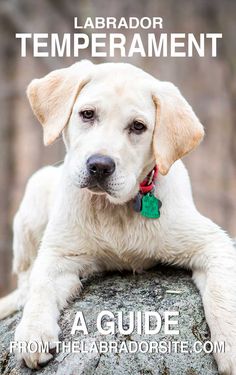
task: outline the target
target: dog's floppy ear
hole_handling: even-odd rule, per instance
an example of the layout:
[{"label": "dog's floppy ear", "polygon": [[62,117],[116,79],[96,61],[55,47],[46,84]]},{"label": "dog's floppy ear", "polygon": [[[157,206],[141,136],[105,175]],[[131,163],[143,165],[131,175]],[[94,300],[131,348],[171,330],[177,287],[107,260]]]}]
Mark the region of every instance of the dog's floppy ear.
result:
[{"label": "dog's floppy ear", "polygon": [[80,90],[88,81],[89,72],[93,64],[89,61],[83,59],[82,61],[74,64],[67,68],[57,70],[53,71],[41,79],[34,79],[29,85],[27,89],[27,95],[31,106],[34,113],[43,127],[44,131],[44,144],[49,145],[58,138],[64,128],[67,124],[70,117],[73,105]]},{"label": "dog's floppy ear", "polygon": [[204,131],[203,127],[193,111],[191,107],[183,97],[178,89],[172,83],[158,81],[153,96],[153,100],[156,106],[156,123],[153,138],[154,153],[157,165],[161,174],[166,175],[174,162],[195,148],[201,141],[204,135]]}]

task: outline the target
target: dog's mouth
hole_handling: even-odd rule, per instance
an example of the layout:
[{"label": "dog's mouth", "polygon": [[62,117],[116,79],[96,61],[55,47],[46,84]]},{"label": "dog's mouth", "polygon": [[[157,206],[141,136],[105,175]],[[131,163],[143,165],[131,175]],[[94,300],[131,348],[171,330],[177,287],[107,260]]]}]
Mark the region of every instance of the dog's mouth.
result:
[{"label": "dog's mouth", "polygon": [[[117,196],[117,192],[113,185],[108,181],[101,179],[88,178],[84,180],[82,184],[78,185],[80,188],[85,189],[92,193],[92,194],[103,195],[107,194],[108,195],[113,198],[116,198]],[[118,184],[115,184],[115,188],[117,185]]]},{"label": "dog's mouth", "polygon": [[101,194],[108,193],[105,188],[98,184],[94,185],[85,187],[90,191],[95,194]]},{"label": "dog's mouth", "polygon": [[111,193],[106,185],[106,184],[101,181],[93,180],[89,180],[91,181],[87,181],[87,183],[82,187],[87,189],[94,194],[107,194],[111,195]]}]

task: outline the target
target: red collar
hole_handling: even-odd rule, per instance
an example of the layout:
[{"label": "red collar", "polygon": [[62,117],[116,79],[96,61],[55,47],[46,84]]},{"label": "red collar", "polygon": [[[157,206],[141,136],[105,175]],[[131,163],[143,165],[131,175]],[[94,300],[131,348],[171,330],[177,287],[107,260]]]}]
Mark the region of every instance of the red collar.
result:
[{"label": "red collar", "polygon": [[147,176],[140,184],[139,187],[139,191],[143,194],[145,194],[151,192],[154,187],[156,178],[157,178],[158,172],[158,168],[156,164],[155,166],[152,170]]}]

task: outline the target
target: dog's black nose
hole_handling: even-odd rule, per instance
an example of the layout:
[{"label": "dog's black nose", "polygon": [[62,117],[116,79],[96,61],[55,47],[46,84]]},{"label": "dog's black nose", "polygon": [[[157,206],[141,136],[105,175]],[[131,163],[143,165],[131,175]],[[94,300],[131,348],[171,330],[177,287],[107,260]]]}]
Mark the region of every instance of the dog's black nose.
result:
[{"label": "dog's black nose", "polygon": [[115,170],[115,163],[113,159],[107,156],[96,154],[88,158],[86,165],[87,165],[87,169],[90,175],[91,176],[97,179],[103,179],[112,175]]}]

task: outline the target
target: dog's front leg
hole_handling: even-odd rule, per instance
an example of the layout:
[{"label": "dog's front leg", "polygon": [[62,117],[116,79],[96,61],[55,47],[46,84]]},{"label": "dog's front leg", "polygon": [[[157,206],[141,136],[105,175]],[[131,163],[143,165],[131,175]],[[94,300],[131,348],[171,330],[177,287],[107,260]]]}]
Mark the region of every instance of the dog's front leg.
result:
[{"label": "dog's front leg", "polygon": [[193,271],[193,278],[202,296],[206,319],[210,329],[212,342],[224,342],[225,348],[225,352],[222,353],[215,351],[214,355],[217,362],[220,374],[229,375],[236,375],[236,251],[229,237],[219,228],[209,220],[199,216],[199,220],[196,220],[195,225],[191,233],[191,246],[188,251],[191,253],[190,265]]},{"label": "dog's front leg", "polygon": [[[76,254],[71,254],[69,250],[78,243],[73,242],[74,238],[69,236],[71,243],[67,245],[66,239],[60,237],[60,232],[57,231],[58,238],[50,238],[55,246],[51,246],[48,234],[43,241],[40,251],[33,268],[30,280],[30,289],[29,296],[24,309],[22,319],[16,330],[15,341],[25,343],[36,342],[38,346],[37,353],[30,353],[27,348],[21,353],[17,351],[18,358],[24,360],[28,367],[33,368],[38,368],[46,364],[53,356],[48,349],[53,349],[58,339],[59,327],[57,322],[59,317],[59,312],[66,304],[68,299],[74,295],[80,288],[81,284],[79,278],[81,271],[92,272],[93,265],[86,254],[78,251]],[[43,343],[46,344],[46,353],[42,353],[43,349],[39,346]],[[63,244],[63,248],[56,247],[59,243]],[[62,230],[61,236],[67,233]],[[68,246],[67,250],[65,246]]]}]

